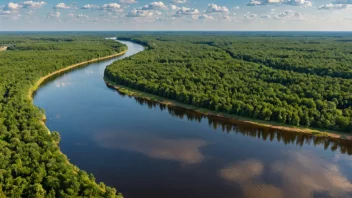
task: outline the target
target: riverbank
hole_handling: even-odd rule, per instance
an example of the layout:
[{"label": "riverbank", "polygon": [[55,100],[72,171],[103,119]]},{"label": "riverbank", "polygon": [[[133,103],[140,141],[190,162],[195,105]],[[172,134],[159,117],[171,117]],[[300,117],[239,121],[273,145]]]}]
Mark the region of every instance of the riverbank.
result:
[{"label": "riverbank", "polygon": [[118,85],[106,78],[104,78],[106,84],[110,87],[115,89],[121,93],[131,96],[147,100],[174,107],[181,108],[205,115],[206,116],[212,116],[225,119],[232,119],[238,122],[240,122],[253,125],[254,126],[264,127],[278,130],[282,131],[302,133],[309,134],[315,136],[320,136],[333,138],[338,139],[352,140],[352,136],[351,135],[334,131],[323,131],[319,129],[308,128],[300,127],[296,127],[273,122],[258,120],[253,119],[239,116],[225,113],[222,113],[181,103],[177,101],[168,99],[158,96],[144,92],[121,85]]},{"label": "riverbank", "polygon": [[[39,88],[41,84],[51,77],[58,74],[71,70],[78,67],[83,66],[87,64],[104,60],[113,58],[124,54],[129,50],[125,50],[123,51],[118,53],[103,57],[93,59],[85,61],[57,70],[42,77],[38,79],[34,85],[30,88],[28,92],[28,96],[29,100],[33,101],[33,93]],[[46,117],[46,116],[43,112],[40,122],[45,128],[48,132],[50,135],[50,131],[49,128],[45,125]],[[75,167],[76,174],[77,174],[79,169],[76,166],[72,164],[67,160],[67,162],[66,163],[71,165]],[[101,189],[101,191],[105,191],[105,189],[100,187],[102,186],[96,184],[92,184]],[[120,193],[115,196],[118,198],[123,198],[123,195]],[[61,151],[60,149],[60,154],[65,155]]]},{"label": "riverbank", "polygon": [[67,67],[57,70],[42,77],[38,79],[38,80],[30,89],[28,95],[28,96],[30,100],[34,99],[32,97],[33,93],[37,90],[44,81],[53,76],[69,70],[91,63],[112,58],[123,55],[124,54],[128,51],[126,50],[123,51],[112,55],[97,58],[86,61],[81,62]]}]

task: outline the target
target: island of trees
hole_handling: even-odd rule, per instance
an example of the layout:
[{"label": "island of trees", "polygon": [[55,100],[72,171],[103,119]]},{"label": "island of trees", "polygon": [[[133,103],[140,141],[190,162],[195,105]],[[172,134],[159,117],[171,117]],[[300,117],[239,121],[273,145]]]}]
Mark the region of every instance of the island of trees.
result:
[{"label": "island of trees", "polygon": [[346,132],[352,132],[352,37],[344,33],[271,33],[152,33],[119,35],[119,39],[130,40],[144,45],[148,49],[143,52],[110,65],[105,72],[106,78],[115,83],[198,107],[214,111],[295,126],[311,127]]},{"label": "island of trees", "polygon": [[104,39],[104,35],[88,34],[68,34],[24,34],[14,33],[8,34],[2,33],[0,37],[0,46],[9,46],[6,50],[0,52],[0,197],[34,197],[38,198],[73,197],[118,197],[116,189],[109,187],[102,183],[97,184],[93,175],[88,173],[69,163],[67,157],[60,152],[58,145],[60,138],[59,134],[55,132],[49,133],[41,121],[43,114],[41,110],[33,105],[28,91],[40,77],[73,64],[92,59],[117,53],[125,50],[126,46],[118,42]]}]

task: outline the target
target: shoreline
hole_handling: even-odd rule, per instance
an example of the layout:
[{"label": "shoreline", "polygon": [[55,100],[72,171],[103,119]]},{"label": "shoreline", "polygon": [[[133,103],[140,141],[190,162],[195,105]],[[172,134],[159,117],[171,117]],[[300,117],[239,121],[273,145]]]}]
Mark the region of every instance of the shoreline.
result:
[{"label": "shoreline", "polygon": [[106,56],[93,59],[85,61],[71,65],[55,71],[44,76],[38,79],[34,85],[29,89],[28,96],[31,101],[33,100],[33,94],[40,86],[44,81],[53,76],[69,70],[91,63],[116,57],[124,54],[129,50],[124,50],[124,51],[114,54]]},{"label": "shoreline", "polygon": [[[72,69],[91,63],[112,58],[123,55],[124,54],[128,51],[128,49],[121,52],[114,54],[106,56],[93,59],[85,61],[71,65],[55,71],[44,76],[39,78],[33,86],[31,86],[28,92],[28,96],[29,100],[33,103],[33,95],[36,90],[38,90],[38,89],[43,82],[44,82],[49,78],[53,76]],[[42,118],[40,119],[40,123],[45,127],[49,134],[50,134],[50,132],[49,128],[45,125],[46,115],[44,114],[42,114]]]},{"label": "shoreline", "polygon": [[[44,76],[39,78],[34,85],[29,88],[28,93],[28,97],[33,106],[33,94],[40,86],[44,81],[53,76],[72,69],[91,63],[112,58],[123,55],[129,50],[127,49],[118,53],[106,56],[93,59],[74,64],[55,71]],[[51,132],[47,126],[46,127],[45,120],[47,119],[45,114],[43,113],[42,112],[42,116],[39,121],[45,128],[48,132],[49,135]],[[76,165],[72,164],[67,158],[65,154],[63,153],[62,152],[59,146],[60,145],[56,145],[59,147],[59,152],[63,155],[64,155],[67,160],[66,163],[72,165],[77,175],[77,173],[79,169]],[[116,193],[117,198],[123,198],[123,195],[120,193]],[[101,189],[103,191],[105,191],[106,190],[100,188],[100,186],[99,185],[94,183],[93,185],[95,185]]]},{"label": "shoreline", "polygon": [[262,127],[279,130],[287,132],[292,132],[308,134],[310,135],[328,137],[334,139],[348,140],[352,140],[352,136],[348,134],[340,132],[331,131],[331,132],[322,130],[302,127],[298,127],[286,125],[269,121],[256,120],[254,119],[225,113],[217,112],[210,110],[193,106],[159,96],[141,91],[121,85],[115,83],[104,77],[104,81],[109,87],[113,88],[119,92],[127,95],[159,103],[168,106],[175,107],[191,111],[202,114],[206,116],[212,116],[223,119],[227,119],[232,120],[246,124],[249,124],[255,126]]}]

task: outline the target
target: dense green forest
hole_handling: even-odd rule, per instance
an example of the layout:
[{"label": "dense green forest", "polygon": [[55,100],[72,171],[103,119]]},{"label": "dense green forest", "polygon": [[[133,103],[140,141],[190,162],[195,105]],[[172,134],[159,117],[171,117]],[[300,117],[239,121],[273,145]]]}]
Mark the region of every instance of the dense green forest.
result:
[{"label": "dense green forest", "polygon": [[301,126],[352,132],[352,38],[346,33],[333,33],[329,34],[315,33],[252,33],[149,33],[140,34],[136,33],[127,35],[119,35],[119,39],[131,40],[146,46],[147,50],[136,55],[114,63],[106,69],[105,76],[116,83],[203,108],[268,121],[297,126]]},{"label": "dense green forest", "polygon": [[56,132],[49,133],[41,122],[42,111],[33,105],[28,95],[28,91],[39,78],[54,71],[72,64],[95,58],[113,54],[125,50],[126,46],[115,41],[104,39],[104,35],[60,33],[60,35],[51,33],[41,34],[28,34],[15,33],[11,34],[0,34],[0,45],[9,46],[7,50],[0,52],[0,197],[46,197],[118,197],[116,189],[106,186],[102,183],[97,184],[93,175],[86,173],[68,162],[67,157],[61,153],[58,144],[61,136]]}]

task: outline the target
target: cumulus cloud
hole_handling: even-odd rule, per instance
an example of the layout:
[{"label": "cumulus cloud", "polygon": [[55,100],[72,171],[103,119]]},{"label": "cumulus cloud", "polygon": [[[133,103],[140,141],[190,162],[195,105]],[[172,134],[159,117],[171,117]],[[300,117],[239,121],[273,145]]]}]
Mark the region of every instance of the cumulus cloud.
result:
[{"label": "cumulus cloud", "polygon": [[204,14],[200,15],[196,18],[198,19],[203,20],[213,20],[215,19],[211,16]]},{"label": "cumulus cloud", "polygon": [[263,15],[259,18],[266,19],[270,19],[272,17],[269,15]]},{"label": "cumulus cloud", "polygon": [[345,9],[349,7],[351,7],[347,4],[325,4],[327,5],[322,5],[317,8],[320,10],[328,10]]},{"label": "cumulus cloud", "polygon": [[253,20],[257,18],[259,16],[257,14],[253,14],[247,13],[248,14],[244,14],[244,19],[249,20]]},{"label": "cumulus cloud", "polygon": [[153,13],[152,12],[148,10],[134,9],[130,11],[126,16],[127,17],[148,17],[153,15]]},{"label": "cumulus cloud", "polygon": [[275,19],[282,19],[286,18],[299,17],[303,14],[300,13],[292,10],[285,10],[284,12],[280,13],[275,16]]},{"label": "cumulus cloud", "polygon": [[217,12],[224,13],[228,13],[229,11],[227,7],[223,6],[219,6],[215,4],[209,4],[207,9],[206,12],[207,13],[213,13]]},{"label": "cumulus cloud", "polygon": [[69,9],[70,7],[64,3],[59,3],[53,7],[55,8],[53,9]]},{"label": "cumulus cloud", "polygon": [[0,16],[3,15],[10,15],[11,13],[11,11],[8,11],[0,10]]},{"label": "cumulus cloud", "polygon": [[10,2],[2,9],[5,11],[12,11],[17,10],[23,7],[22,6],[22,5],[15,3]]},{"label": "cumulus cloud", "polygon": [[178,4],[187,3],[187,0],[173,0],[172,3]]},{"label": "cumulus cloud", "polygon": [[167,8],[164,4],[164,3],[160,1],[158,2],[153,2],[149,4],[142,7],[142,10],[155,10],[162,9],[166,10]]},{"label": "cumulus cloud", "polygon": [[139,3],[135,0],[121,0],[118,2],[126,4],[130,4]]},{"label": "cumulus cloud", "polygon": [[33,1],[24,1],[26,2],[16,3],[10,2],[6,5],[2,7],[0,7],[0,15],[10,15],[14,13],[16,13],[21,9],[31,9],[31,11],[26,14],[31,14],[35,11],[32,11],[41,7],[47,3],[43,1],[37,1],[39,2]]},{"label": "cumulus cloud", "polygon": [[48,3],[45,2],[43,1],[34,2],[36,1],[26,1],[20,4],[24,7],[23,8],[35,9],[40,8]]},{"label": "cumulus cloud", "polygon": [[336,4],[352,4],[352,0],[337,0],[332,3]]},{"label": "cumulus cloud", "polygon": [[56,19],[60,17],[61,13],[56,11],[57,12],[51,12],[47,13],[46,18],[51,19]]},{"label": "cumulus cloud", "polygon": [[179,9],[176,13],[176,15],[197,15],[199,14],[199,10],[198,9],[190,8],[183,7]]},{"label": "cumulus cloud", "polygon": [[175,5],[172,5],[170,6],[172,10],[178,10],[179,8],[179,7]]},{"label": "cumulus cloud", "polygon": [[89,18],[88,15],[80,14],[79,15],[78,13],[77,18]]},{"label": "cumulus cloud", "polygon": [[100,7],[97,5],[91,4],[87,4],[82,7],[80,8],[83,9],[97,9]]},{"label": "cumulus cloud", "polygon": [[223,19],[226,21],[232,21],[234,18],[230,16],[226,15],[227,16],[223,16]]},{"label": "cumulus cloud", "polygon": [[110,4],[105,4],[100,8],[103,10],[111,12],[122,12],[123,10],[121,9],[121,5],[116,3],[108,3]]},{"label": "cumulus cloud", "polygon": [[308,0],[250,0],[250,2],[246,5],[250,6],[265,5],[277,5],[282,4],[294,6],[299,6],[310,7],[312,6],[312,2]]}]

